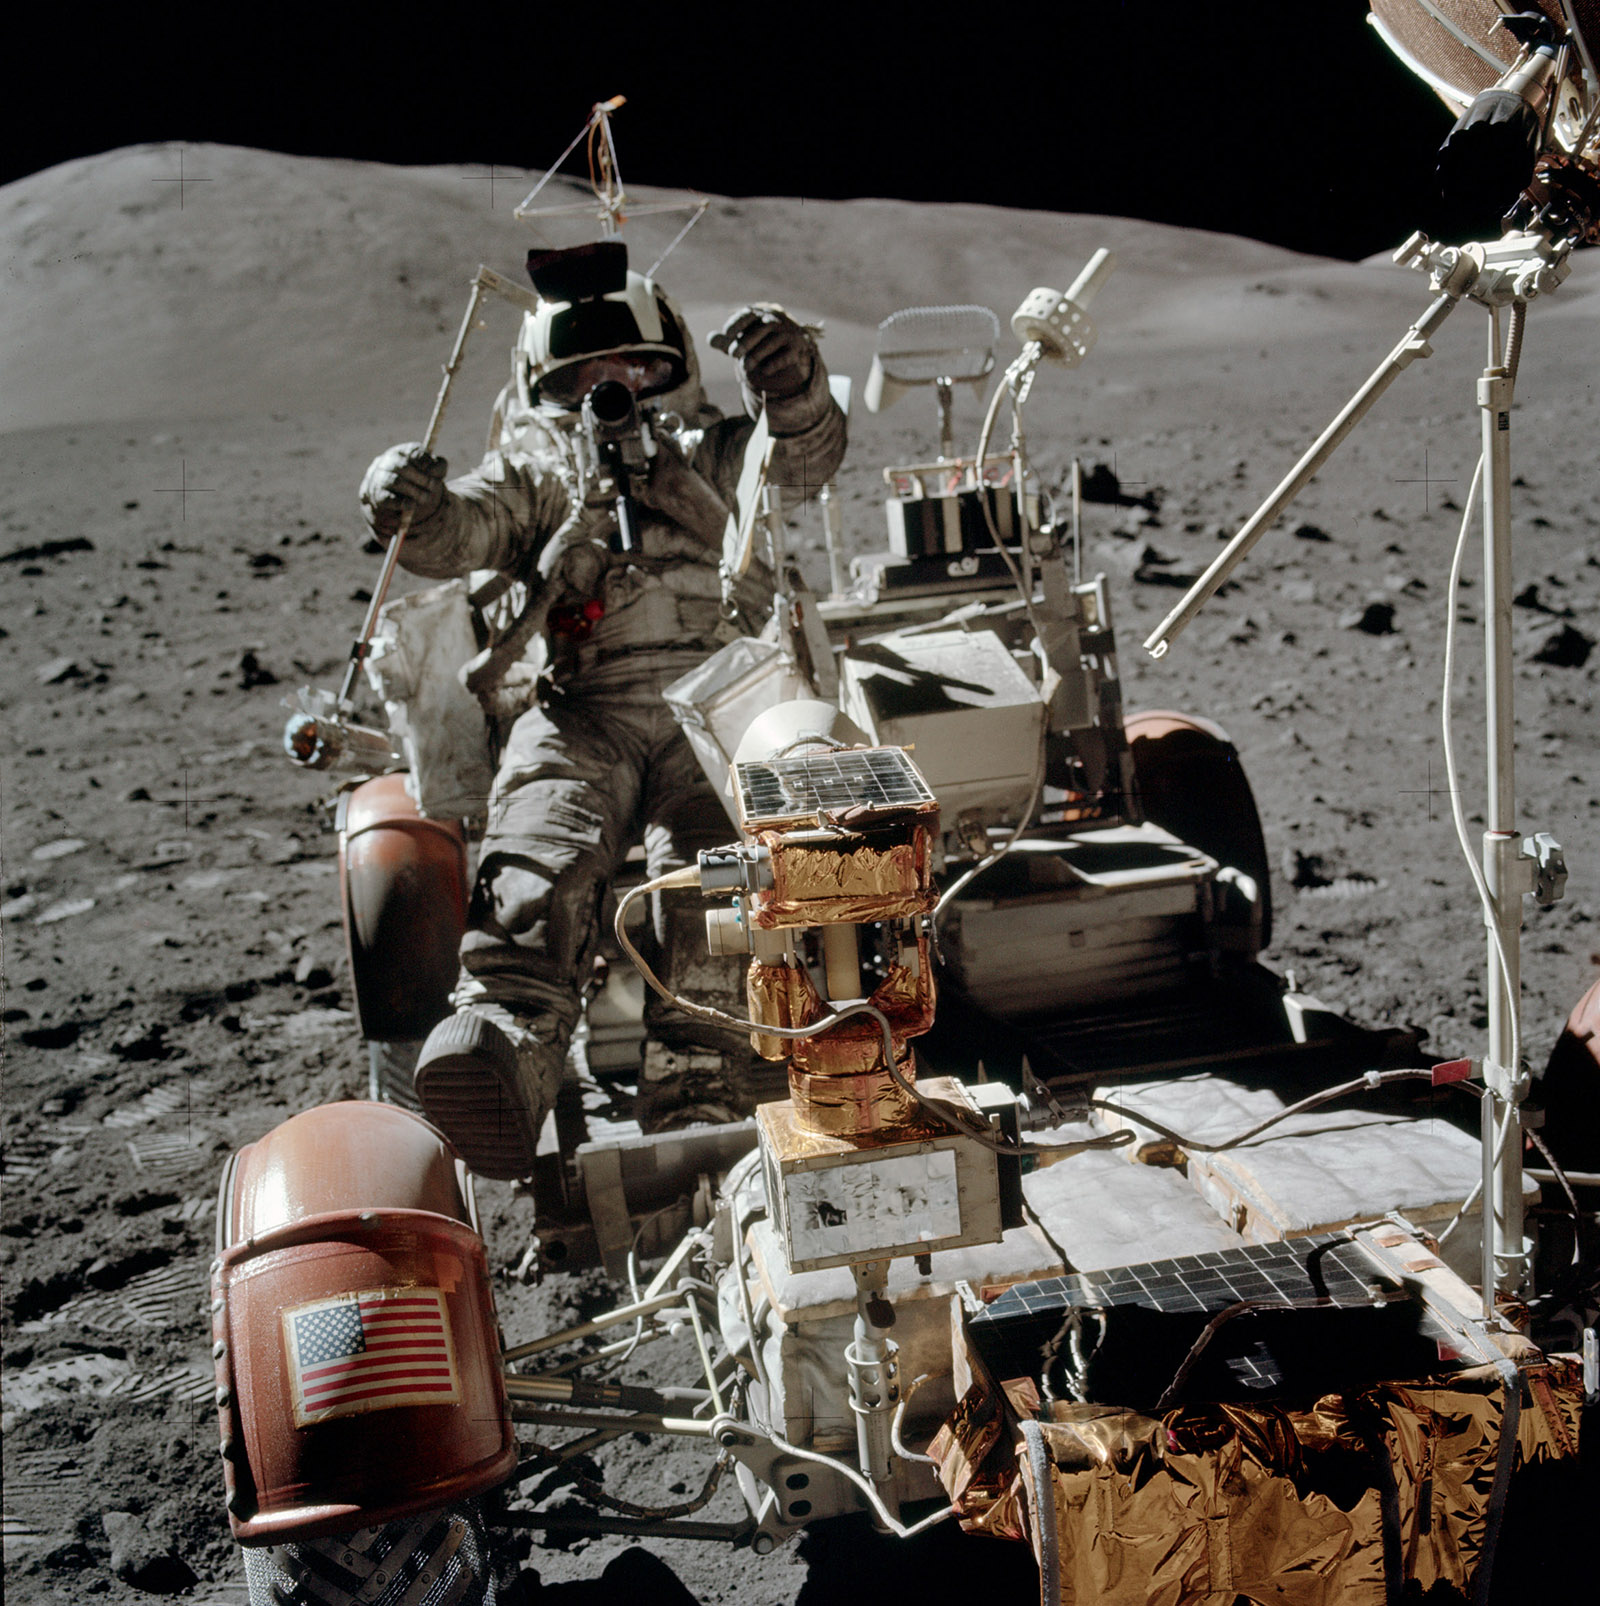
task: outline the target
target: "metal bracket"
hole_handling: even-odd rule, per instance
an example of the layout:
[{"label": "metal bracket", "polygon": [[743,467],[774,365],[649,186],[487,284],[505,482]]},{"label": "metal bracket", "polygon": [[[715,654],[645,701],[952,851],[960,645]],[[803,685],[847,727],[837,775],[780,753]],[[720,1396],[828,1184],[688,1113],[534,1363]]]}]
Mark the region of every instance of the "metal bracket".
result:
[{"label": "metal bracket", "polygon": [[1540,907],[1549,907],[1561,900],[1564,895],[1568,873],[1562,848],[1550,833],[1540,832],[1524,840],[1521,847],[1522,856],[1532,861],[1533,873],[1532,894]]},{"label": "metal bracket", "polygon": [[809,1519],[815,1497],[810,1481],[830,1475],[816,1464],[786,1454],[764,1436],[724,1415],[711,1422],[712,1438],[735,1463],[740,1484],[756,1526],[750,1542],[757,1554],[768,1554],[801,1530]]},{"label": "metal bracket", "polygon": [[480,264],[474,283],[498,295],[526,313],[536,313],[541,300],[535,292],[511,280],[485,265]]},{"label": "metal bracket", "polygon": [[1570,245],[1532,231],[1518,231],[1489,242],[1473,242],[1460,246],[1437,244],[1420,232],[1415,233],[1394,253],[1393,260],[1427,274],[1436,293],[1468,297],[1492,309],[1555,291],[1570,272]]},{"label": "metal bracket", "polygon": [[1034,1074],[1028,1057],[1024,1055],[1021,1062],[1023,1089],[1015,1101],[1023,1128],[1031,1132],[1066,1125],[1076,1120],[1088,1120],[1089,1112],[1086,1104],[1079,1110],[1069,1111],[1057,1098],[1051,1089]]}]

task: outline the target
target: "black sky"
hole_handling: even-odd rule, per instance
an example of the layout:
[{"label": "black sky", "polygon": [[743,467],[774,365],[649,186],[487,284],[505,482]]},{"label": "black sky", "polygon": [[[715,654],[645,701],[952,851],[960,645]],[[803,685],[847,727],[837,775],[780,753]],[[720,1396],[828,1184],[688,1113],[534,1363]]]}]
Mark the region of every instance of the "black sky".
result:
[{"label": "black sky", "polygon": [[13,118],[0,173],[5,182],[73,157],[146,141],[224,142],[303,154],[413,163],[547,165],[600,97],[628,95],[616,128],[627,179],[731,194],[870,195],[1124,214],[1254,236],[1304,251],[1355,258],[1390,246],[1432,218],[1431,159],[1451,120],[1435,97],[1397,65],[1365,21],[1365,0],[1239,0],[1236,4],[1063,0],[1048,8],[976,4],[958,28],[943,9],[903,6],[671,6],[542,3],[516,7],[154,7],[63,23],[82,38],[53,38],[13,60],[60,63],[62,71]]}]

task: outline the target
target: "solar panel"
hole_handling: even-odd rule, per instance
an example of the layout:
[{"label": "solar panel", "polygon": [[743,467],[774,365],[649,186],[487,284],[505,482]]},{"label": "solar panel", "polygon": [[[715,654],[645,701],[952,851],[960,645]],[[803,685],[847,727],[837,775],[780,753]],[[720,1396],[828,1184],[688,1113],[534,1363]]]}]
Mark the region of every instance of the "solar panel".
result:
[{"label": "solar panel", "polygon": [[894,746],[809,754],[736,765],[736,777],[742,823],[747,827],[804,818],[823,810],[833,812],[862,807],[886,809],[924,806],[935,802],[934,796],[904,750]]},{"label": "solar panel", "polygon": [[1184,1401],[1244,1399],[1323,1392],[1388,1379],[1423,1376],[1439,1364],[1434,1324],[1419,1304],[1395,1298],[1401,1289],[1343,1234],[1327,1234],[1042,1280],[1009,1288],[968,1323],[972,1341],[996,1377],[1039,1377],[1050,1395],[1150,1409],[1172,1381],[1212,1317],[1243,1301],[1268,1301],[1274,1308],[1254,1311],[1218,1326],[1180,1393]]},{"label": "solar panel", "polygon": [[1328,1297],[1337,1306],[1366,1306],[1374,1303],[1372,1288],[1377,1272],[1360,1249],[1342,1234],[1327,1234],[1266,1244],[1253,1244],[1191,1256],[1042,1280],[1007,1289],[976,1321],[1002,1321],[1011,1315],[1067,1306],[1137,1305],[1163,1312],[1204,1312],[1208,1317],[1241,1300],[1274,1298],[1297,1301]]}]

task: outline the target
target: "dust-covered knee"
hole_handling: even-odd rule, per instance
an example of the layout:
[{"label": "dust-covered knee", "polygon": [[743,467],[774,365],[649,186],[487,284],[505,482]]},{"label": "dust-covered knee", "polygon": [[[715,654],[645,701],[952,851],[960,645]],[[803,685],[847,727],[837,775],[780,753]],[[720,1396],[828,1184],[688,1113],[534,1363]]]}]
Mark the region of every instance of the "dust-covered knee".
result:
[{"label": "dust-covered knee", "polygon": [[480,869],[470,903],[469,924],[473,929],[490,933],[521,946],[541,946],[547,938],[557,880],[533,863],[504,856],[493,856]]}]

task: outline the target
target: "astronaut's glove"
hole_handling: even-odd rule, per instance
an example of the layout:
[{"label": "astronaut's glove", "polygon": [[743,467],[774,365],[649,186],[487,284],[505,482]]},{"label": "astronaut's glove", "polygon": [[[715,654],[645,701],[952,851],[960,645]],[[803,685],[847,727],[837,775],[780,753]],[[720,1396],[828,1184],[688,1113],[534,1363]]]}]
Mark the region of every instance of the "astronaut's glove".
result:
[{"label": "astronaut's glove", "polygon": [[429,455],[420,443],[397,444],[375,458],[367,470],[360,487],[360,499],[366,521],[377,536],[386,539],[394,537],[407,513],[412,524],[424,522],[438,510],[446,495],[445,478],[448,464],[443,457]]},{"label": "astronaut's glove", "polygon": [[811,382],[818,359],[813,331],[793,320],[782,308],[772,304],[757,304],[736,311],[710,339],[712,348],[729,353],[740,363],[745,387],[763,402],[779,402],[801,394]]}]

